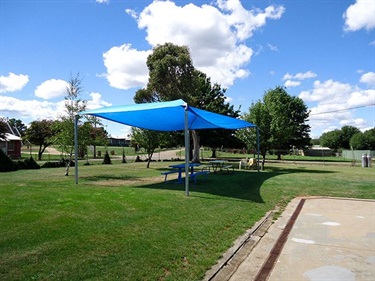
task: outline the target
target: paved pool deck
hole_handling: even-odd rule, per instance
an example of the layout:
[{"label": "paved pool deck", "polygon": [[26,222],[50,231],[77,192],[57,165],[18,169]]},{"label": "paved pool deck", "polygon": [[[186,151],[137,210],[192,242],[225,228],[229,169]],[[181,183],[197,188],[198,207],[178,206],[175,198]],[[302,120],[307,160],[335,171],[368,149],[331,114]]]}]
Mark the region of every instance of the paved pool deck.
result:
[{"label": "paved pool deck", "polygon": [[[252,280],[284,281],[301,280],[316,281],[320,280],[343,281],[375,280],[375,200],[366,200],[342,198],[310,198],[296,198],[290,202],[280,217],[274,222],[265,227],[263,233],[259,234],[259,229],[252,231],[247,240],[241,247],[215,274],[205,280],[233,281]],[[262,228],[260,224],[258,228]]]}]

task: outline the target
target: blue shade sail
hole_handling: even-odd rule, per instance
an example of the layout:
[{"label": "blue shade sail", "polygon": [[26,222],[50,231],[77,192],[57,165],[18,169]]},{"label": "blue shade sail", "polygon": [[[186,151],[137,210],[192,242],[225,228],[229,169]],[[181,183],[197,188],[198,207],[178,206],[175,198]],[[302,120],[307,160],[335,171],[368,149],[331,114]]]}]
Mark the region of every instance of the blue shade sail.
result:
[{"label": "blue shade sail", "polygon": [[201,129],[237,129],[256,126],[251,123],[231,117],[218,114],[188,106],[182,99],[178,100],[165,102],[149,103],[120,106],[103,107],[98,109],[81,112],[80,115],[90,115],[106,119],[115,122],[144,129],[159,131],[178,131],[185,130],[185,116],[184,112],[187,106],[188,114],[188,129],[194,130]]}]

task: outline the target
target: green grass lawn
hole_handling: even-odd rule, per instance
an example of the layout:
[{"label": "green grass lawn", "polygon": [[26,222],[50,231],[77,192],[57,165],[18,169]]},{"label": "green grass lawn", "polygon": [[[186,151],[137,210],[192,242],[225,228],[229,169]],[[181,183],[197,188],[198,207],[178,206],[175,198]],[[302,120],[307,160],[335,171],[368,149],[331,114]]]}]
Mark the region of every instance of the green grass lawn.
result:
[{"label": "green grass lawn", "polygon": [[197,185],[191,185],[189,198],[184,195],[184,186],[173,183],[164,184],[161,173],[172,163],[154,162],[146,169],[146,163],[138,163],[80,166],[80,185],[74,185],[74,168],[68,177],[64,177],[64,168],[25,170],[0,174],[0,280],[200,280],[205,273],[245,230],[251,227],[268,211],[279,205],[282,209],[293,197],[313,195],[366,198],[375,199],[374,183],[375,179],[374,168],[267,164],[264,172],[236,170],[234,174],[224,175],[209,175],[207,182],[199,178]]}]

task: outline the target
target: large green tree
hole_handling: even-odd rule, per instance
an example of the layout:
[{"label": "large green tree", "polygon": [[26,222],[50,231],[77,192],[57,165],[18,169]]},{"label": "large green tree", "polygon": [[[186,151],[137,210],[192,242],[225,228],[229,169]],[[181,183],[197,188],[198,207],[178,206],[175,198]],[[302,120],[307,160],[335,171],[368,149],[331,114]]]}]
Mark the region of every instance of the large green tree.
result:
[{"label": "large green tree", "polygon": [[350,142],[351,138],[356,134],[360,133],[359,129],[353,126],[344,126],[340,129],[335,129],[337,130],[330,131],[323,133],[321,137],[320,136],[321,145],[324,146],[329,147],[337,151],[339,149],[351,149]]},{"label": "large green tree", "polygon": [[375,128],[371,128],[373,129],[368,130],[363,133],[359,132],[353,135],[350,140],[350,147],[356,150],[375,150]]},{"label": "large green tree", "polygon": [[343,126],[341,129],[341,148],[350,149],[350,141],[353,135],[354,135],[361,132],[357,127],[346,125],[348,126]]},{"label": "large green tree", "polygon": [[[263,99],[252,104],[248,113],[244,115],[244,119],[258,126],[260,137],[260,152],[262,156],[262,168],[263,170],[267,151],[271,149],[288,149],[292,146],[299,147],[303,147],[309,144],[311,140],[309,136],[310,128],[306,123],[308,121],[309,113],[307,107],[301,99],[297,97],[291,96],[287,93],[284,87],[278,86],[274,89],[269,90],[264,94]],[[254,130],[245,129],[238,133],[239,137],[248,143],[248,148],[252,148],[256,147],[256,134]]]},{"label": "large green tree", "polygon": [[[216,83],[212,85],[210,78],[203,73],[198,73],[197,71],[196,83],[199,96],[196,107],[209,111],[236,118],[240,116],[240,110],[235,110],[233,106],[229,104],[226,100],[227,99],[225,95],[226,89],[222,89],[220,85]],[[216,159],[216,148],[224,146],[225,147],[236,147],[245,145],[239,139],[234,136],[235,131],[221,129],[200,130],[198,136],[200,145],[202,145],[211,147],[212,153],[211,157]]]},{"label": "large green tree", "polygon": [[323,133],[320,138],[320,144],[325,147],[328,147],[336,151],[342,146],[342,134],[341,130],[337,129],[335,130]]},{"label": "large green tree", "polygon": [[38,152],[38,160],[42,160],[42,156],[46,148],[52,144],[53,142],[53,138],[56,132],[53,125],[55,121],[49,120],[43,119],[43,120],[31,122],[29,127],[27,128],[25,138],[27,140],[32,144],[36,145],[39,147]]},{"label": "large green tree", "polygon": [[[134,100],[136,103],[140,103],[160,101],[168,101],[178,99],[182,99],[192,106],[232,116],[237,116],[238,112],[233,110],[233,107],[226,103],[224,93],[226,91],[221,89],[220,85],[216,84],[212,86],[209,78],[203,73],[195,69],[193,65],[189,50],[186,46],[178,46],[171,43],[166,44],[155,47],[152,54],[150,54],[147,60],[147,64],[149,71],[149,80],[146,88],[138,90],[135,95]],[[199,162],[199,152],[200,138],[198,132],[193,130],[191,133],[193,141],[193,162]],[[220,135],[226,134],[231,136],[231,132],[221,132]]]}]

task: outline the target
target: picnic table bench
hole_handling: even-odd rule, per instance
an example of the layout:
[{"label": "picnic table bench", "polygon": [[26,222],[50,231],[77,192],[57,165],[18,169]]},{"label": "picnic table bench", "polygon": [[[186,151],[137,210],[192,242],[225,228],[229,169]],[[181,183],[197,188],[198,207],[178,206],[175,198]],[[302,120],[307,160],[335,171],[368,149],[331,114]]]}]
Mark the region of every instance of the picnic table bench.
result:
[{"label": "picnic table bench", "polygon": [[[182,183],[182,172],[183,174],[185,168],[185,164],[183,162],[182,164],[170,165],[169,167],[173,169],[163,172],[160,173],[165,176],[164,181],[166,184],[168,175],[175,173],[178,173],[178,183]],[[207,175],[211,172],[208,170],[194,171],[194,167],[200,166],[200,164],[196,163],[189,163],[189,169],[190,171],[189,176],[196,184],[196,180],[197,176],[205,175],[207,178]]]},{"label": "picnic table bench", "polygon": [[202,175],[206,176],[204,177],[207,178],[207,177],[210,172],[206,170],[204,170],[190,174],[191,179],[195,182],[193,183],[196,184],[196,177]]},{"label": "picnic table bench", "polygon": [[222,160],[213,160],[215,161],[210,161],[211,166],[209,169],[210,171],[211,167],[214,173],[221,172],[232,173],[234,172],[234,168],[233,165],[227,163],[229,162]]},{"label": "picnic table bench", "polygon": [[179,173],[179,170],[177,169],[173,170],[167,171],[160,173],[163,175],[165,175],[165,179],[164,182],[168,181],[167,180],[167,176],[170,174],[175,173]]}]

